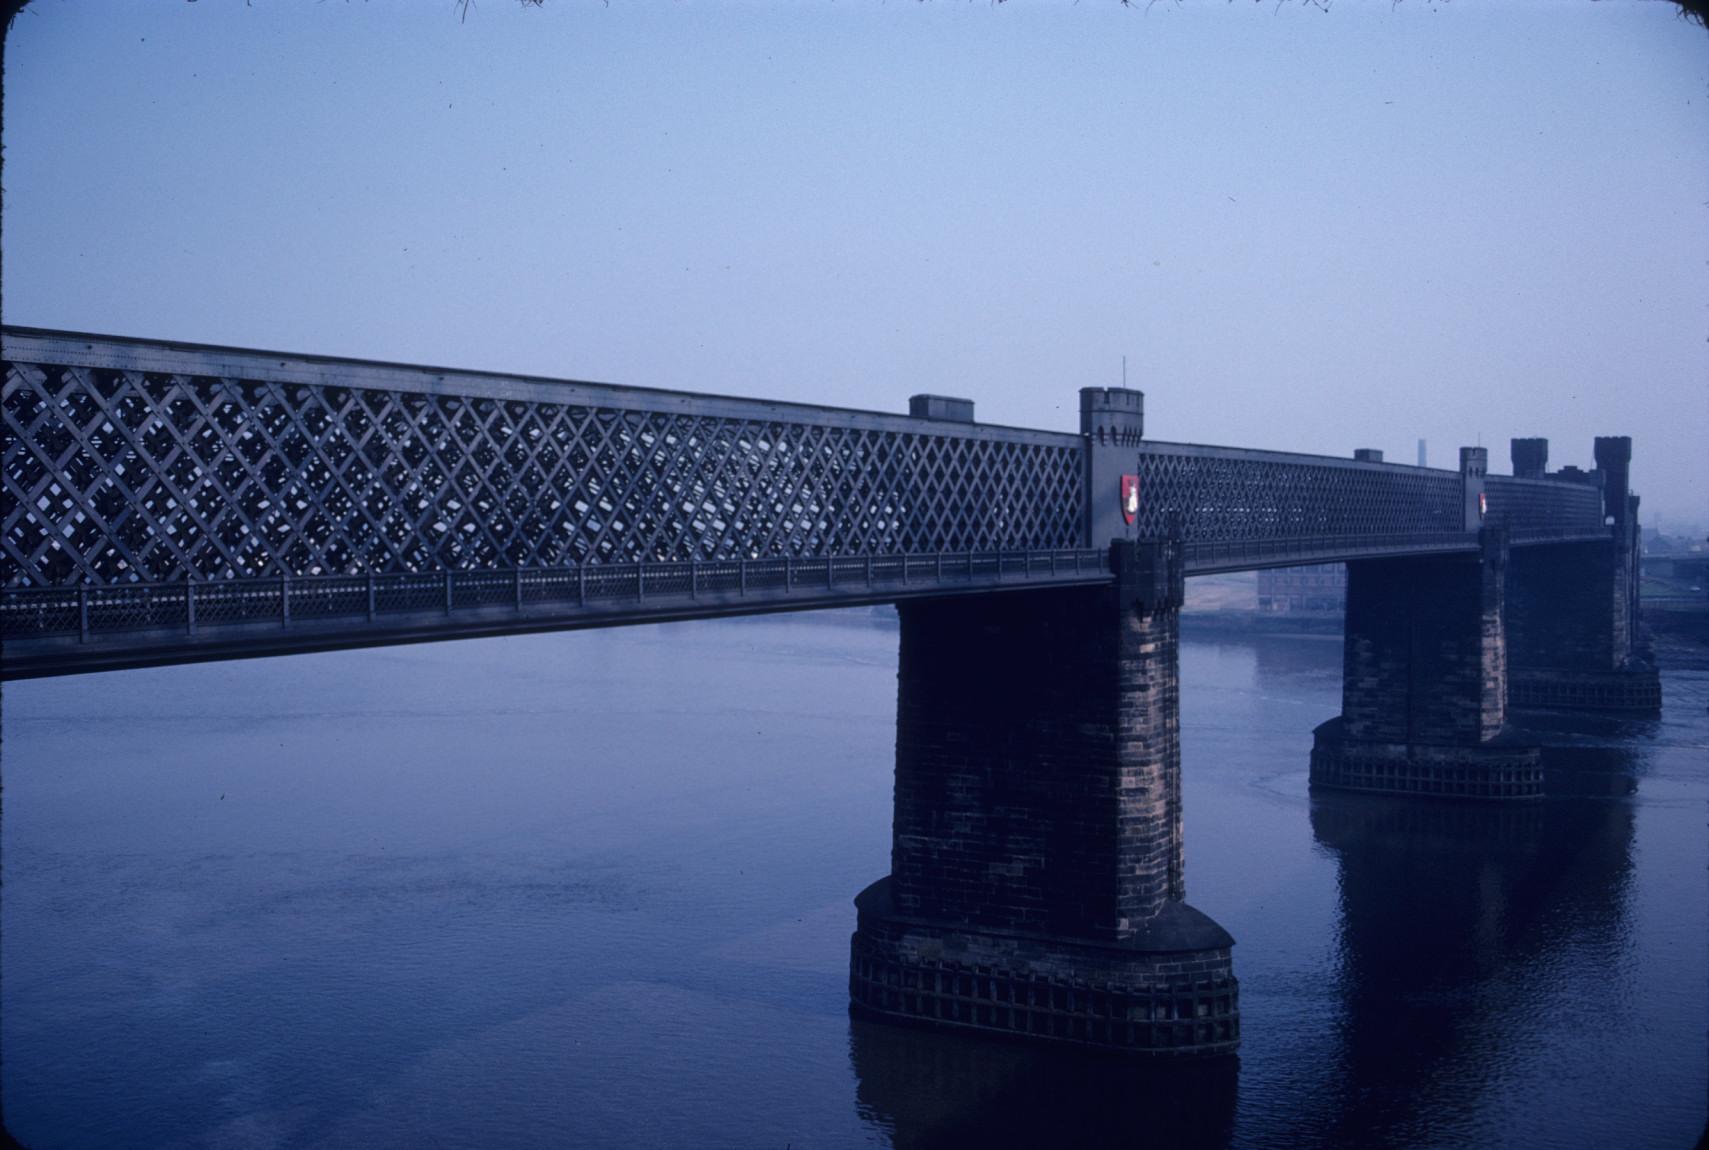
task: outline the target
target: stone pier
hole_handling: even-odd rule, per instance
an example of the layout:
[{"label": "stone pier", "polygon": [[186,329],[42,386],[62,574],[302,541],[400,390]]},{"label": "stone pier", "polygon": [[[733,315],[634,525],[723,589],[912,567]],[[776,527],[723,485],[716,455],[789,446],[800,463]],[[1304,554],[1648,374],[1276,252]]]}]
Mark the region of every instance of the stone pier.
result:
[{"label": "stone pier", "polygon": [[1508,552],[1504,535],[1486,529],[1478,555],[1374,560],[1348,563],[1342,715],[1317,727],[1311,761],[1312,786],[1368,791],[1502,799],[1537,797],[1543,791],[1539,749],[1511,744],[1505,736],[1507,698],[1504,596]]},{"label": "stone pier", "polygon": [[[1661,703],[1660,677],[1640,638],[1637,497],[1629,492],[1630,439],[1623,437],[1598,437],[1595,442],[1596,470],[1582,474],[1585,481],[1600,484],[1608,535],[1605,540],[1530,547],[1516,551],[1510,564],[1507,591],[1511,705],[1517,708],[1565,709],[1642,716],[1659,715]],[[1514,472],[1542,475],[1541,461],[1547,458],[1547,440],[1513,440]]]},{"label": "stone pier", "polygon": [[1017,592],[902,604],[892,871],[857,897],[858,927],[852,939],[850,997],[856,1011],[919,1022],[1077,1043],[1141,1054],[1212,1054],[1233,1051],[1238,1044],[1238,1000],[1227,932],[1184,902],[1178,721],[1177,630],[1184,572],[1178,543],[1113,543],[1114,587]]}]

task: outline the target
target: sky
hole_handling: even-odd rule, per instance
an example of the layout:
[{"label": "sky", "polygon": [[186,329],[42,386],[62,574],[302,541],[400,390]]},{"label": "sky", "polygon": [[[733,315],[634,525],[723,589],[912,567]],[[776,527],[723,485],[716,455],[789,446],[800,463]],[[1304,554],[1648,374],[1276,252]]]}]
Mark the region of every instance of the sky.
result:
[{"label": "sky", "polygon": [[980,421],[1074,431],[1079,387],[1127,382],[1145,391],[1148,437],[1345,455],[1366,446],[1408,463],[1425,437],[1433,466],[1455,466],[1458,446],[1482,442],[1505,473],[1510,436],[1548,436],[1552,464],[1590,466],[1593,435],[1633,436],[1633,482],[1649,525],[1709,528],[1709,33],[1658,1],[1159,0],[1155,4],[808,0],[790,4],[478,0],[462,21],[452,0],[33,0],[5,40],[0,314],[7,323],[904,411],[918,391],[972,397]]}]

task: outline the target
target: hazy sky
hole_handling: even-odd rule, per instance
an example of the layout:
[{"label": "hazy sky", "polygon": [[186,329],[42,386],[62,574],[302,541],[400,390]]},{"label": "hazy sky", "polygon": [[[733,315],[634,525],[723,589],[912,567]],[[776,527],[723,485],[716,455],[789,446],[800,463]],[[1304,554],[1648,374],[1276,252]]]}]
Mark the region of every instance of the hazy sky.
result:
[{"label": "hazy sky", "polygon": [[914,391],[968,395],[985,421],[1073,430],[1078,387],[1121,382],[1144,388],[1151,437],[1337,453],[1372,445],[1407,463],[1424,436],[1439,467],[1481,435],[1501,472],[1510,435],[1548,435],[1552,464],[1590,465],[1593,434],[1630,434],[1647,520],[1709,522],[1709,40],[1659,2],[1348,2],[1161,0],[1153,5],[811,0],[784,5],[484,0],[459,24],[451,1],[34,0],[6,40],[3,301],[5,322],[904,410]]}]

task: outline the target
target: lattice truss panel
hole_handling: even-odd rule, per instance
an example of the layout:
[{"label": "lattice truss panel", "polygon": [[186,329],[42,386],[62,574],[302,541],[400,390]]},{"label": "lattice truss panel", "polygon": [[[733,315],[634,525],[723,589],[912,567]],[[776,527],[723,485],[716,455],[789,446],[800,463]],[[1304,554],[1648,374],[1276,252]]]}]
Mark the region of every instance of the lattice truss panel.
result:
[{"label": "lattice truss panel", "polygon": [[564,566],[613,562],[1066,548],[1081,543],[1082,452],[1068,445],[632,410],[7,362],[4,389],[4,586],[260,576]]},{"label": "lattice truss panel", "polygon": [[1166,445],[1146,445],[1139,457],[1141,496],[1137,530],[1140,536],[1167,534],[1173,517],[1179,516],[1184,539],[1202,542],[1457,531],[1463,515],[1461,477],[1456,473],[1407,468],[1380,468],[1335,462],[1285,461],[1231,451],[1224,453],[1173,451]]},{"label": "lattice truss panel", "polygon": [[1603,522],[1602,492],[1594,486],[1571,481],[1491,476],[1485,479],[1489,521],[1539,530],[1599,529]]}]

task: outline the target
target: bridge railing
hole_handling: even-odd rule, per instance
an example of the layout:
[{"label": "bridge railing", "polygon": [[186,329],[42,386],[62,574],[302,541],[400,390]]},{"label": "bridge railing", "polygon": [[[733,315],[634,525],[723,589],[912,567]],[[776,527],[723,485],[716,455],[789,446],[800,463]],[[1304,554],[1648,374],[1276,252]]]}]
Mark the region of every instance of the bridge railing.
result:
[{"label": "bridge railing", "polygon": [[1528,526],[1510,527],[1508,531],[1509,543],[1515,545],[1587,542],[1609,542],[1611,529],[1604,526],[1565,526]]},{"label": "bridge railing", "polygon": [[48,588],[16,588],[0,591],[0,637],[10,640],[75,636],[86,641],[98,636],[141,631],[173,631],[188,635],[233,624],[292,626],[332,619],[371,623],[408,616],[467,616],[478,612],[552,615],[589,607],[658,603],[679,608],[702,598],[724,602],[752,597],[786,598],[793,594],[861,597],[863,592],[905,593],[907,587],[1042,581],[1108,575],[1108,551],[1087,549],[1035,550],[793,558],[677,563],[622,563],[566,568],[261,578]]},{"label": "bridge railing", "polygon": [[1188,572],[1235,570],[1316,562],[1332,562],[1387,555],[1469,551],[1477,549],[1479,536],[1474,532],[1420,532],[1234,540],[1185,541],[1183,548]]},{"label": "bridge railing", "polygon": [[1075,547],[1084,536],[1084,449],[1079,435],[763,400],[6,327],[3,334],[4,530],[0,532],[0,586],[25,587],[258,578],[280,570],[302,577],[374,571],[431,573],[738,560],[745,556],[881,555]]},{"label": "bridge railing", "polygon": [[1140,537],[1161,536],[1178,529],[1188,543],[1287,541],[1335,536],[1340,539],[1402,533],[1419,538],[1464,529],[1464,480],[1458,472],[1352,459],[1149,440],[1139,445],[1137,468],[1140,492],[1136,526]]},{"label": "bridge railing", "polygon": [[1602,494],[1599,488],[1589,483],[1558,479],[1538,479],[1488,475],[1486,479],[1487,515],[1489,523],[1507,523],[1514,533],[1602,531],[1604,523]]},{"label": "bridge railing", "polygon": [[[453,599],[502,601],[506,571],[589,569],[597,597],[625,586],[637,564],[643,593],[695,593],[692,563],[728,584],[731,562],[786,564],[790,555],[827,563],[827,580],[843,578],[842,564],[873,558],[1077,547],[1086,540],[1092,498],[1114,502],[1116,491],[1087,492],[1087,441],[1077,435],[770,401],[5,327],[0,585],[14,589],[262,580],[279,571],[301,579],[386,573],[385,605],[429,598],[450,571]],[[1139,483],[1134,529],[1141,538],[1179,534],[1191,546],[1228,544],[1264,558],[1279,547],[1304,561],[1356,551],[1355,540],[1391,533],[1419,541],[1464,528],[1468,497],[1461,473],[1371,461],[1147,440],[1136,443],[1131,464]],[[1489,522],[1509,524],[1516,539],[1601,528],[1600,493],[1593,484],[1488,476]],[[367,584],[329,582],[302,610],[344,613]],[[210,605],[209,622],[248,618],[259,605],[249,597]],[[1298,543],[1333,538],[1330,549]]]},{"label": "bridge railing", "polygon": [[[1341,562],[1363,558],[1472,551],[1479,547],[1479,533],[1450,531],[1339,535],[1238,540],[1188,540],[1182,545],[1188,572],[1205,573],[1302,564]],[[1510,546],[1607,541],[1609,528],[1562,523],[1507,528],[1507,538]]]}]

